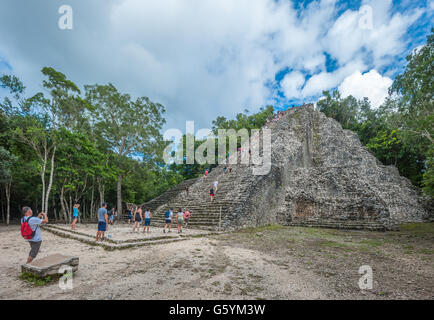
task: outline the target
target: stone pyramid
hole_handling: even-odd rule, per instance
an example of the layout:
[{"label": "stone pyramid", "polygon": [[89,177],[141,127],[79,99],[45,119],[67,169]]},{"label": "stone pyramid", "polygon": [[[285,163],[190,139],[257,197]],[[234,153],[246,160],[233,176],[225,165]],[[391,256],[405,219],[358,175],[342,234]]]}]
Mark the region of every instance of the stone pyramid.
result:
[{"label": "stone pyramid", "polygon": [[[277,223],[285,225],[294,225],[360,229],[383,230],[394,229],[402,222],[414,222],[433,221],[433,203],[422,194],[408,179],[401,177],[395,167],[382,165],[360,142],[356,134],[342,128],[338,122],[315,110],[313,104],[290,109],[276,122],[272,122],[268,127],[271,131],[271,171],[264,175],[253,175],[254,164],[242,164],[232,165],[232,173],[224,173],[222,164],[213,169],[206,179],[189,180],[189,196],[180,188],[161,196],[157,207],[150,208],[154,211],[153,223],[162,224],[164,211],[171,206],[175,211],[179,208],[191,210],[192,215],[190,221],[191,226],[212,229],[228,230],[251,226],[258,226]],[[215,180],[219,181],[215,201],[211,203],[209,197],[209,190]],[[243,145],[242,149],[249,149],[249,145]],[[230,155],[237,158],[240,164],[239,155]]]}]

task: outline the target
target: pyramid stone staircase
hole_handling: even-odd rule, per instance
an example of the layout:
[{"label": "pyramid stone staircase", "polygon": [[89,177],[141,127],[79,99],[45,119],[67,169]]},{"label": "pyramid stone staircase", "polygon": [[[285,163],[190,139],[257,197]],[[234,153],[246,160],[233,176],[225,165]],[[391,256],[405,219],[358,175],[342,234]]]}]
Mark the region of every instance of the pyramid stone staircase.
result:
[{"label": "pyramid stone staircase", "polygon": [[[279,121],[270,123],[267,128],[271,130],[271,169],[263,175],[255,175],[253,170],[261,167],[251,163],[241,164],[241,155],[232,153],[230,159],[232,169],[232,173],[223,173],[224,164],[220,164],[209,173],[207,179],[199,178],[191,182],[188,198],[183,190],[185,186],[176,187],[165,196],[149,202],[153,213],[152,225],[164,225],[164,212],[169,208],[174,208],[174,215],[180,207],[184,212],[187,208],[191,213],[189,225],[195,228],[232,230],[249,226],[257,226],[275,223],[283,224],[356,229],[381,230],[394,229],[400,222],[423,221],[431,221],[433,217],[432,202],[422,195],[421,191],[412,185],[408,179],[401,177],[395,167],[382,165],[360,142],[357,136],[353,132],[343,129],[338,122],[315,110],[312,104],[287,110]],[[264,150],[262,142],[252,140],[251,144],[242,145],[243,152],[257,147],[261,156]],[[215,181],[219,182],[214,202],[210,203],[209,190]]]}]

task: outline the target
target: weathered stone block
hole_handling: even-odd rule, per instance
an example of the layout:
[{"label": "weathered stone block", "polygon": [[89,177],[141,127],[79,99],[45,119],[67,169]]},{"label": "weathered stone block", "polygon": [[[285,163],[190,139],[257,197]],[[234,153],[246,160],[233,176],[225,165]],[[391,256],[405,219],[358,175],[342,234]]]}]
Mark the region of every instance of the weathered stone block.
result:
[{"label": "weathered stone block", "polygon": [[70,256],[59,254],[55,254],[43,258],[34,260],[29,264],[25,264],[21,266],[21,271],[31,273],[39,277],[45,277],[48,275],[52,275],[61,274],[64,272],[60,272],[62,266],[67,266],[71,267],[73,272],[78,271],[79,262],[79,258],[74,256]]}]

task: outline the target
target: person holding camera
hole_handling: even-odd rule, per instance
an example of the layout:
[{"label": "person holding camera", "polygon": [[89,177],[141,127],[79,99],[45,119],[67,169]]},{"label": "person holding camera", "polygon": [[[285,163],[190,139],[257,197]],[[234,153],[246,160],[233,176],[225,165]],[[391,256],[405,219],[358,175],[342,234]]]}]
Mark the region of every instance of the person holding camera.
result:
[{"label": "person holding camera", "polygon": [[37,215],[37,217],[33,217],[33,213],[30,207],[23,207],[22,211],[23,217],[21,220],[22,230],[22,235],[24,230],[23,225],[26,227],[30,227],[32,234],[29,236],[26,235],[25,239],[29,242],[31,250],[30,250],[28,259],[27,260],[27,264],[31,263],[38,253],[39,252],[42,241],[40,226],[42,224],[48,224],[48,218],[46,213],[42,212]]}]

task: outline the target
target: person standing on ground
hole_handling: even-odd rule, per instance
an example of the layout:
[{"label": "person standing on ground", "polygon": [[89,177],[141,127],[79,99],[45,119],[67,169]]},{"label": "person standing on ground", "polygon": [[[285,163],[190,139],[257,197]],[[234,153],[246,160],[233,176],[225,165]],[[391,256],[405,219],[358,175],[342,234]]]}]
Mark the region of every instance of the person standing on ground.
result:
[{"label": "person standing on ground", "polygon": [[107,204],[108,203],[103,203],[101,207],[101,208],[98,209],[98,229],[96,237],[96,241],[101,240],[102,242],[105,238],[105,232],[107,229],[108,223]]},{"label": "person standing on ground", "polygon": [[163,233],[167,232],[165,230],[167,226],[168,228],[168,232],[171,232],[171,226],[173,214],[173,208],[166,210],[165,215],[165,225],[163,229]]},{"label": "person standing on ground", "polygon": [[185,189],[186,194],[187,198],[189,194],[189,189],[188,185]]},{"label": "person standing on ground", "polygon": [[145,230],[147,227],[147,233],[151,232],[150,231],[150,226],[152,215],[150,208],[147,208],[144,214],[144,227],[143,231],[145,234]]},{"label": "person standing on ground", "polygon": [[139,231],[140,225],[142,221],[142,211],[141,207],[136,207],[135,213],[134,216],[134,224],[133,231],[134,233],[136,229],[138,233]]},{"label": "person standing on ground", "polygon": [[79,210],[78,210],[80,206],[80,204],[76,203],[75,205],[74,203],[73,212],[73,219],[71,227],[71,230],[75,230],[75,226],[78,220],[79,216]]},{"label": "person standing on ground", "polygon": [[210,191],[210,195],[211,203],[213,202],[215,194],[214,191],[215,190],[211,187]]},{"label": "person standing on ground", "polygon": [[25,238],[29,243],[31,248],[29,254],[27,261],[27,264],[31,263],[38,253],[42,242],[40,227],[41,224],[48,224],[48,219],[47,214],[43,212],[39,213],[37,217],[33,217],[33,213],[30,207],[23,207],[22,210],[23,217],[21,220],[21,232],[24,237],[23,230],[25,230],[26,226],[30,228],[32,232],[29,236]]},{"label": "person standing on ground", "polygon": [[116,220],[117,220],[118,214],[117,215],[117,210],[114,209],[114,211],[112,219],[112,225],[114,225]]},{"label": "person standing on ground", "polygon": [[188,226],[189,219],[191,215],[191,214],[187,208],[186,211],[185,210],[184,214],[185,228],[189,227]]},{"label": "person standing on ground", "polygon": [[178,209],[177,217],[177,221],[178,233],[182,233],[182,227],[184,220],[184,214],[181,208]]},{"label": "person standing on ground", "polygon": [[114,214],[115,209],[114,207],[110,210],[109,210],[108,214],[109,220],[109,224],[113,224]]},{"label": "person standing on ground", "polygon": [[206,168],[204,175],[204,180],[206,180],[208,174],[208,170]]}]

